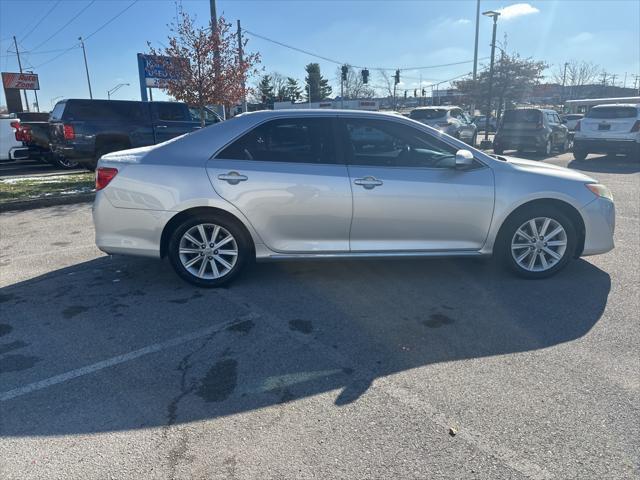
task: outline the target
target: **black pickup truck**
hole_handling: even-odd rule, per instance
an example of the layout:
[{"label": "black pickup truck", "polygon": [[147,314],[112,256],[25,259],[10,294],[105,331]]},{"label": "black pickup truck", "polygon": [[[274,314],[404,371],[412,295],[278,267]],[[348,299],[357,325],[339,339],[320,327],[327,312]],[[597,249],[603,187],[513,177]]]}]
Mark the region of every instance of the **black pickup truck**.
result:
[{"label": "black pickup truck", "polygon": [[[95,169],[97,162],[102,155],[115,151],[161,143],[172,138],[200,128],[200,115],[198,110],[180,102],[155,102],[100,100],[68,99],[57,103],[49,116],[50,143],[52,152],[91,170]],[[206,109],[205,118],[207,124],[217,123],[221,120],[213,111]]]},{"label": "black pickup truck", "polygon": [[77,167],[77,163],[73,161],[52,153],[50,145],[49,113],[21,112],[19,121],[12,122],[11,125],[14,128],[16,140],[22,142],[22,146],[12,150],[12,158],[17,159],[26,158],[50,163],[61,168],[73,168]]}]

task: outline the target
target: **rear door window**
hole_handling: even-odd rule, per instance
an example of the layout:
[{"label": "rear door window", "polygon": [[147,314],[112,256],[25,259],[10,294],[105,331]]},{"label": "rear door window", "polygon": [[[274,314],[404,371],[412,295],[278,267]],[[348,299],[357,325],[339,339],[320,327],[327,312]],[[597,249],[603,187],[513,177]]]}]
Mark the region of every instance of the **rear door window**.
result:
[{"label": "rear door window", "polygon": [[187,116],[188,111],[183,104],[179,103],[172,103],[168,102],[166,103],[156,103],[155,106],[157,113],[158,119],[162,121],[191,121],[191,115]]},{"label": "rear door window", "polygon": [[335,143],[331,118],[295,118],[273,120],[258,126],[231,144],[219,153],[216,158],[227,159],[301,163],[329,164],[338,163],[336,154]]},{"label": "rear door window", "polygon": [[611,107],[595,107],[591,109],[587,115],[587,118],[604,119],[615,119],[634,118],[638,116],[638,109],[635,107],[609,106]]},{"label": "rear door window", "polygon": [[142,102],[112,101],[69,101],[64,113],[65,120],[86,121],[119,122],[135,122],[144,120],[144,107]]}]

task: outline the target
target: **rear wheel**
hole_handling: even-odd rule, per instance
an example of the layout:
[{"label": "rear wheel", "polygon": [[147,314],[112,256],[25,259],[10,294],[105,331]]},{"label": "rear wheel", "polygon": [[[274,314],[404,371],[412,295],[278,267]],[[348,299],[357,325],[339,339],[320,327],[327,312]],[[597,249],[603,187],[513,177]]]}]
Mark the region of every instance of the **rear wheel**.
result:
[{"label": "rear wheel", "polygon": [[234,222],[214,215],[199,215],[186,220],[174,230],[169,243],[168,254],[171,263],[177,274],[189,283],[197,286],[210,288],[224,285],[235,277],[247,263],[251,250],[243,232]]},{"label": "rear wheel", "polygon": [[565,267],[574,255],[577,237],[575,228],[569,218],[562,212],[554,208],[541,206],[524,209],[511,216],[502,228],[498,244],[499,254],[504,262],[519,276],[531,279],[545,278],[553,275]]},{"label": "rear wheel", "polygon": [[548,138],[545,143],[542,147],[538,149],[538,153],[547,157],[551,155],[552,149],[552,143],[551,138]]},{"label": "rear wheel", "polygon": [[575,144],[574,143],[573,151],[573,155],[575,160],[581,161],[585,160],[588,155],[588,152],[583,149],[579,148],[576,148]]},{"label": "rear wheel", "polygon": [[75,161],[69,159],[62,156],[56,156],[54,162],[54,164],[60,168],[65,169],[74,169],[79,167],[79,163]]}]

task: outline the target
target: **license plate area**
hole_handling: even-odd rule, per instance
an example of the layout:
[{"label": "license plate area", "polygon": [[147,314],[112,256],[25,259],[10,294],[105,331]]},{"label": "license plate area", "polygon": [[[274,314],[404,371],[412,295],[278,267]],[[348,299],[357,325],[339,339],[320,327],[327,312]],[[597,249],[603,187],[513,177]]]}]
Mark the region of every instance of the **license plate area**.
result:
[{"label": "license plate area", "polygon": [[609,131],[611,126],[610,124],[599,124],[598,126],[598,130],[601,131]]}]

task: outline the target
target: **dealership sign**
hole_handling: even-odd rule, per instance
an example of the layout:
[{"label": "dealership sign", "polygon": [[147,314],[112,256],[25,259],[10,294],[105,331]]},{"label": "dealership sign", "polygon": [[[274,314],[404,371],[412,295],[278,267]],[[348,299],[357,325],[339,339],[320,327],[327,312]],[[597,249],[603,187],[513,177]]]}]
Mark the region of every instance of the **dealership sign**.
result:
[{"label": "dealership sign", "polygon": [[138,59],[140,70],[144,79],[144,83],[146,87],[159,88],[163,87],[167,80],[177,80],[177,77],[171,75],[167,70],[174,70],[171,68],[166,68],[176,62],[175,58],[164,56],[158,56],[138,54]]},{"label": "dealership sign", "polygon": [[39,82],[37,74],[27,73],[18,73],[2,72],[2,81],[5,89],[39,90]]}]

